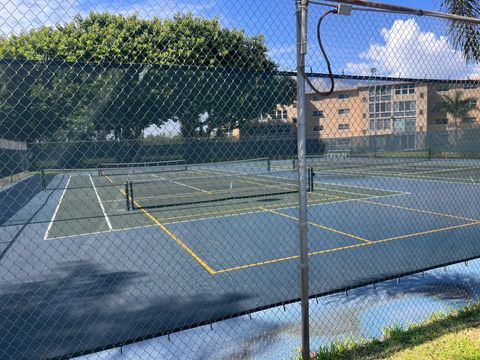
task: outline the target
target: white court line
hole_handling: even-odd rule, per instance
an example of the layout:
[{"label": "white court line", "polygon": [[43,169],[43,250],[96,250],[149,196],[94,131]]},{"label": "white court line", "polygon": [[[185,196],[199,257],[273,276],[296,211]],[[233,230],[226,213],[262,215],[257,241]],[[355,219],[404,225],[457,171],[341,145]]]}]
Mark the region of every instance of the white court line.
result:
[{"label": "white court line", "polygon": [[183,186],[196,190],[206,193],[210,194],[212,193],[208,191],[203,189],[192,186],[179,182],[176,181],[172,179],[168,179],[154,174],[152,175],[154,176],[161,179],[162,180],[168,181],[176,184],[179,185]]},{"label": "white court line", "polygon": [[99,195],[96,187],[90,174],[89,173],[89,178],[91,182],[97,198],[99,203],[105,219],[110,231],[114,230],[113,229],[112,225],[106,212],[101,199]]},{"label": "white court line", "polygon": [[[391,192],[396,192],[394,193],[408,195],[412,193],[395,190],[380,188],[364,186],[365,185],[352,185],[330,182],[315,180],[314,182],[318,184],[330,185],[334,185],[345,188],[346,188],[373,190]],[[280,176],[275,176],[264,173],[259,173],[260,176],[257,177],[258,180],[261,176],[266,180],[270,178],[281,179],[281,180],[290,179]],[[356,192],[342,191],[348,194],[349,193],[363,195],[368,196],[371,194],[365,194]],[[249,173],[243,172],[235,172],[235,174],[240,174],[249,175]],[[343,192],[340,190],[335,190],[338,192]],[[294,179],[297,180],[296,176]],[[326,169],[322,171],[327,171]],[[217,174],[222,174],[221,172]],[[201,170],[196,170],[199,171]],[[274,173],[276,172],[271,172]]]},{"label": "white court line", "polygon": [[[187,192],[187,193],[168,195],[149,196],[139,197],[135,197],[135,199],[141,201],[141,200],[164,199],[190,197],[193,195],[198,195],[198,192]],[[236,191],[241,192],[249,191],[258,190],[258,187],[243,187]],[[116,199],[112,200],[104,200],[103,203],[112,203],[125,202],[125,199]],[[267,185],[260,183],[252,183],[251,181],[243,180],[236,180],[238,181],[251,183],[257,185],[259,184],[263,186],[274,187],[279,187],[281,186]],[[215,191],[215,194],[228,194],[232,190],[226,189]]]},{"label": "white court line", "polygon": [[[372,196],[372,194],[369,194],[344,190],[326,188],[322,187],[316,189],[346,194],[365,196]],[[359,186],[358,188],[370,190],[374,190],[379,191],[404,195],[410,195],[410,193],[406,192],[376,188],[361,187]],[[355,186],[345,185],[341,184],[329,183],[318,181],[314,181],[315,184],[330,185],[342,187],[352,188],[356,188]],[[268,178],[286,179],[282,177],[265,175],[263,178],[256,178],[257,180],[275,182]]]},{"label": "white court line", "polygon": [[64,188],[58,203],[55,209],[44,236],[44,240],[46,240],[53,224],[54,220],[56,217],[60,206],[64,197],[70,181],[71,180],[71,176],[69,176],[66,184]]},{"label": "white court line", "polygon": [[409,175],[415,175],[417,174],[421,175],[435,173],[452,172],[456,171],[471,170],[480,170],[480,168],[478,167],[469,167],[471,166],[467,167],[452,168],[446,169],[440,169],[424,171],[416,172],[408,172],[404,174]]},{"label": "white court line", "polygon": [[[252,208],[252,210],[239,213],[220,214],[220,215],[200,217],[195,218],[195,215],[191,215],[192,219],[179,220],[166,222],[162,222],[165,226],[186,223],[201,221],[207,221],[217,219],[260,213],[264,213],[268,211]],[[76,237],[81,237],[122,231],[126,231],[154,227],[159,227],[155,224],[150,225],[145,225],[115,229],[111,231],[102,231],[62,236],[46,239],[47,240],[59,240]],[[317,203],[307,204],[308,207],[320,207],[333,204],[357,201],[365,200],[378,199],[400,196],[411,195],[410,193],[399,193],[396,194],[372,196],[359,199],[350,199],[334,200],[321,203]],[[285,210],[298,208],[297,203],[295,205],[269,209],[270,210]]]},{"label": "white court line", "polygon": [[322,170],[325,172],[329,172],[336,173],[342,175],[363,175],[366,177],[375,178],[392,179],[396,179],[412,181],[417,181],[430,182],[451,184],[470,185],[474,185],[478,186],[480,184],[476,183],[472,184],[471,179],[449,177],[444,179],[458,180],[460,181],[455,181],[443,180],[440,178],[433,176],[428,176],[422,175],[418,176],[414,175],[409,175],[410,177],[402,176],[406,174],[384,173],[367,173],[356,171],[342,171],[326,170]]}]

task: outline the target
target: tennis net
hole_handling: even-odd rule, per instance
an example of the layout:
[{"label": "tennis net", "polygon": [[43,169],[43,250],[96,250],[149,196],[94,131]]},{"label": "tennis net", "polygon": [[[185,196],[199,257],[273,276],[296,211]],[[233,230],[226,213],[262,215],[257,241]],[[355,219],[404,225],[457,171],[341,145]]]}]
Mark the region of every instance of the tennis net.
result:
[{"label": "tennis net", "polygon": [[[225,201],[237,199],[258,198],[266,198],[281,195],[298,193],[298,180],[294,171],[290,171],[243,174],[218,174],[211,176],[177,178],[175,179],[167,178],[143,181],[129,181],[125,183],[125,189],[127,210],[155,208],[160,208]],[[309,178],[314,177],[309,170]]]},{"label": "tennis net", "polygon": [[313,167],[318,170],[345,170],[361,168],[381,168],[387,166],[394,166],[400,168],[408,168],[409,166],[431,160],[431,153],[430,149],[425,149],[421,149],[394,151],[366,152],[350,152],[344,151],[336,153],[327,152],[321,155],[311,155],[307,156],[307,165]]},{"label": "tennis net", "polygon": [[110,163],[100,164],[98,171],[98,176],[114,176],[123,175],[140,174],[157,173],[166,172],[185,171],[189,169],[182,158],[177,160],[158,161],[150,162],[143,162],[121,163]]}]

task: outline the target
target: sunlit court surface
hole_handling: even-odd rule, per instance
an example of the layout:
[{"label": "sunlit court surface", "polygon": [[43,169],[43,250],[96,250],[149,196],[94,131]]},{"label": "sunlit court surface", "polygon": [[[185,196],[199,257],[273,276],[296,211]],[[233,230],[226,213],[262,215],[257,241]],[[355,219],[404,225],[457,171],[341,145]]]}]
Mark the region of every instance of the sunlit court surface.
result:
[{"label": "sunlit court surface", "polygon": [[[41,286],[53,286],[58,281],[69,281],[69,291],[59,291],[53,304],[47,302],[45,307],[61,304],[66,308],[77,306],[84,296],[94,296],[88,307],[106,307],[116,303],[108,318],[87,316],[94,329],[101,329],[105,321],[131,325],[118,327],[110,332],[87,338],[78,346],[94,348],[120,332],[128,339],[158,335],[298,300],[298,242],[294,240],[298,230],[298,208],[295,160],[253,159],[236,162],[187,165],[182,162],[141,164],[80,171],[45,170],[24,180],[36,184],[40,190],[29,203],[4,223],[7,239],[4,243],[3,260],[30,272],[40,279],[44,273],[33,264],[43,264],[52,277]],[[429,159],[427,151],[419,150],[414,157],[366,159],[349,156],[341,159],[314,157],[308,159],[313,186],[308,193],[308,229],[312,295],[322,295],[359,286],[358,279],[364,284],[470,258],[467,249],[474,244],[480,222],[474,206],[479,200],[480,164],[476,161],[439,160]],[[62,345],[61,334],[76,330],[76,323],[83,317],[80,312],[71,323],[67,319],[50,324],[48,332],[56,347]],[[97,295],[104,287],[118,281],[119,294]],[[82,281],[91,282],[90,294],[76,292],[75,286]],[[35,253],[24,257],[15,248],[32,246],[34,240]],[[146,297],[141,295],[155,283],[155,290]],[[43,238],[32,239],[31,233],[44,233]],[[16,289],[30,286],[17,280]],[[427,262],[422,256],[427,250],[430,254]],[[289,275],[278,279],[278,272]],[[348,267],[354,267],[357,271],[353,275]],[[75,346],[69,345],[70,352],[75,353]],[[172,306],[178,310],[172,318]],[[45,347],[54,345],[46,340]]]}]

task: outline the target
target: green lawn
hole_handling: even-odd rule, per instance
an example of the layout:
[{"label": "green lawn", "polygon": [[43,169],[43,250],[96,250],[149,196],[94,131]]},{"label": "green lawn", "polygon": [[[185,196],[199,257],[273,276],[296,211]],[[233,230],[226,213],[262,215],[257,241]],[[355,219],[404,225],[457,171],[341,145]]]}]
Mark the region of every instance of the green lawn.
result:
[{"label": "green lawn", "polygon": [[460,360],[465,359],[480,359],[480,301],[463,309],[447,314],[436,315],[424,322],[412,326],[406,330],[396,327],[385,329],[383,338],[379,340],[372,340],[361,343],[351,341],[336,343],[329,347],[322,348],[312,354],[312,359],[316,360],[333,359],[393,359],[397,360],[412,359],[433,359],[437,360],[448,359]]}]

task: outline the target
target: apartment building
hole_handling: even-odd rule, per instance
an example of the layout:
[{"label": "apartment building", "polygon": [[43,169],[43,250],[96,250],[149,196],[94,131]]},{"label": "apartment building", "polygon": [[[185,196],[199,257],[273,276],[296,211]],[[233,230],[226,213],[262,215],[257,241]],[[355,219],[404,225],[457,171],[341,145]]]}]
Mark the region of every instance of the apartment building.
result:
[{"label": "apartment building", "polygon": [[[380,138],[384,135],[412,135],[416,133],[424,133],[428,131],[441,131],[480,126],[480,109],[471,110],[467,118],[456,121],[444,108],[445,96],[453,97],[456,92],[460,92],[463,98],[472,98],[472,105],[476,106],[477,101],[480,97],[480,85],[473,83],[430,83],[381,83],[362,85],[335,91],[328,97],[319,96],[314,93],[307,93],[306,120],[307,139],[337,139],[341,145],[341,139],[345,139],[344,144],[348,147],[348,139],[359,137],[375,137]],[[289,106],[279,105],[270,121],[295,123],[297,114],[296,105]]]}]

